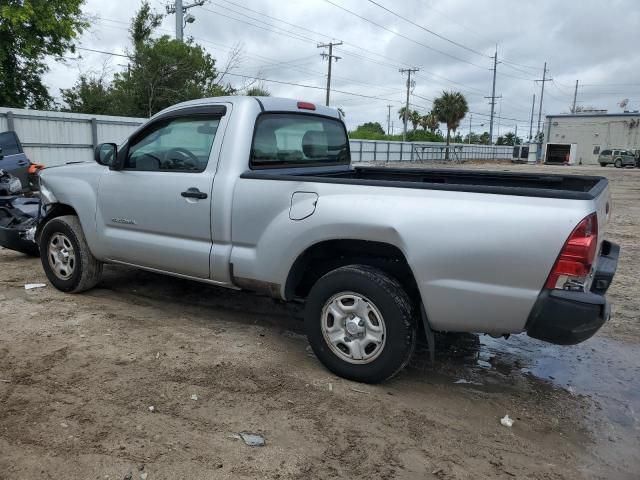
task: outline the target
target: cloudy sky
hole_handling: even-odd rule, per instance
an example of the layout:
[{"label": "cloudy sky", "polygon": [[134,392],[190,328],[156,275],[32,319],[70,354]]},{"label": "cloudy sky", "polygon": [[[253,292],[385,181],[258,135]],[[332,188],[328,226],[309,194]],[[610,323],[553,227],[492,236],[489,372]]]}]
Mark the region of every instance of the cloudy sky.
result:
[{"label": "cloudy sky", "polygon": [[[331,105],[344,108],[349,129],[366,121],[379,121],[386,129],[388,106],[396,133],[402,128],[396,111],[404,103],[406,78],[397,70],[410,67],[419,68],[410,102],[420,113],[428,113],[432,99],[446,89],[460,90],[469,101],[473,131],[488,130],[489,106],[485,97],[491,94],[493,55],[497,43],[498,54],[497,99],[495,132],[506,133],[518,126],[519,136],[528,136],[532,97],[536,93],[535,133],[541,84],[533,81],[542,78],[544,61],[549,66],[544,96],[543,115],[567,112],[572,102],[575,80],[579,80],[578,105],[621,112],[620,101],[629,98],[628,109],[640,109],[640,3],[636,0],[568,0],[562,1],[484,0],[354,0],[207,0],[206,5],[188,10],[197,18],[184,32],[211,53],[222,66],[233,48],[241,45],[241,62],[225,80],[239,88],[247,82],[241,75],[301,85],[261,82],[272,94],[324,103],[327,63],[316,44],[342,40],[343,44],[333,51],[342,58],[333,66]],[[87,0],[84,9],[93,19],[91,28],[78,40],[78,46],[122,54],[129,45],[127,27],[139,4],[137,0]],[[126,67],[126,58],[79,50],[62,64],[53,62],[45,80],[53,96],[59,96],[59,89],[72,85],[80,72],[115,72]],[[166,16],[158,34],[174,34],[175,16]],[[164,12],[166,3],[161,0],[150,0],[158,12]],[[469,116],[460,128],[463,134],[469,131]]]}]

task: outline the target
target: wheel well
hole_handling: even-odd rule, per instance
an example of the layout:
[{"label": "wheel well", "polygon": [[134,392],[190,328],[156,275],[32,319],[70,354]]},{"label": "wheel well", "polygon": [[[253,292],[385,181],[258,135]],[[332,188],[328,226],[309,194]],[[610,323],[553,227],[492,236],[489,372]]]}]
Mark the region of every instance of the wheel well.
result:
[{"label": "wheel well", "polygon": [[419,291],[413,274],[405,256],[400,249],[392,245],[380,242],[360,240],[343,240],[326,241],[311,246],[296,259],[289,273],[285,288],[285,295],[287,299],[306,297],[317,280],[330,271],[348,264],[363,264],[373,266],[381,269],[397,279],[403,286],[411,298],[420,299]]},{"label": "wheel well", "polygon": [[59,203],[55,203],[46,206],[45,208],[46,210],[44,216],[40,221],[37,227],[36,232],[35,239],[38,244],[39,242],[39,238],[42,228],[48,220],[58,217],[66,215],[73,215],[77,216],[77,212],[70,206],[65,204]]}]

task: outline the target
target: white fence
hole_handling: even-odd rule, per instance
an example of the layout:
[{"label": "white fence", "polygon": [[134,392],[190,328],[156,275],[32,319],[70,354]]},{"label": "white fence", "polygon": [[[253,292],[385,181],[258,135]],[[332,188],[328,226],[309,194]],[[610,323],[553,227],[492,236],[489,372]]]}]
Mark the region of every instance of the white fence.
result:
[{"label": "white fence", "polygon": [[512,159],[513,153],[513,146],[500,146],[465,144],[451,144],[448,148],[448,160],[446,144],[438,142],[407,142],[364,140],[350,140],[352,162],[443,162],[447,161],[456,162],[475,160],[489,160]]},{"label": "white fence", "polygon": [[[142,118],[110,116],[4,108],[0,106],[0,131],[13,130],[17,132],[26,153],[31,161],[49,166],[64,164],[68,162],[89,161],[93,159],[93,150],[96,145],[103,142],[121,143],[128,135],[147,119]],[[352,162],[436,162],[447,161],[446,144],[435,142],[407,142],[364,140],[350,140]],[[477,160],[512,159],[513,147],[506,146],[472,145],[464,144],[450,144],[449,149],[448,162]]]},{"label": "white fence", "polygon": [[26,154],[31,161],[49,166],[58,165],[70,162],[93,160],[93,147],[102,142],[113,142],[120,143],[136,128],[147,119],[140,118],[108,116],[47,111],[42,111],[4,108],[0,107],[0,131],[12,130],[16,131]]}]

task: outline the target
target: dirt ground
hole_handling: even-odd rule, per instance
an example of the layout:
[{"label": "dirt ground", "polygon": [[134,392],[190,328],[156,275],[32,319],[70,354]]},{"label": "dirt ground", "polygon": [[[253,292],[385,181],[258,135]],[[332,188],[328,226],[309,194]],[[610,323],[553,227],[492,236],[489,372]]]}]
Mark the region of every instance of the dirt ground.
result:
[{"label": "dirt ground", "polygon": [[[327,372],[310,351],[302,330],[299,305],[281,305],[269,299],[125,268],[107,267],[100,287],[80,295],[66,295],[50,287],[26,292],[24,283],[47,282],[38,260],[0,249],[0,479],[265,479],[370,479],[587,478],[628,479],[640,477],[640,375],[639,276],[640,253],[640,171],[567,166],[561,172],[606,174],[611,180],[614,210],[608,237],[623,246],[618,273],[609,295],[614,304],[613,318],[596,337],[574,348],[552,347],[519,335],[508,340],[471,336],[441,338],[436,364],[430,365],[426,353],[419,353],[406,371],[385,385],[371,386],[345,381]],[[249,447],[237,436],[241,432],[258,433],[266,439],[265,447]],[[508,166],[499,169],[554,171],[560,168]],[[511,429],[501,425],[499,419],[507,414],[516,422]]]}]

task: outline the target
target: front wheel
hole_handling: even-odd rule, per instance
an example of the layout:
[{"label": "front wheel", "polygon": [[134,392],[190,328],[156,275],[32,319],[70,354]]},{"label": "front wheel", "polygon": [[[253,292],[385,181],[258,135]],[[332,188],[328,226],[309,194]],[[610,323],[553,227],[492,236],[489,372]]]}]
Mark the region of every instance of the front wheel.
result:
[{"label": "front wheel", "polygon": [[327,368],[336,374],[348,379],[368,383],[377,383],[392,377],[405,367],[414,351],[416,339],[416,320],[412,303],[401,284],[382,270],[364,265],[349,265],[329,272],[314,285],[307,299],[305,314],[305,323],[308,339],[315,354]]},{"label": "front wheel", "polygon": [[621,159],[617,159],[616,161],[615,159],[614,166],[617,168],[622,168],[622,161]]},{"label": "front wheel", "polygon": [[45,224],[40,235],[39,245],[41,261],[44,270],[50,282],[59,290],[70,293],[78,293],[92,288],[99,282],[102,272],[102,263],[95,258],[90,251],[77,216],[68,215],[54,218]]}]

